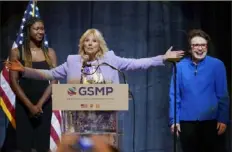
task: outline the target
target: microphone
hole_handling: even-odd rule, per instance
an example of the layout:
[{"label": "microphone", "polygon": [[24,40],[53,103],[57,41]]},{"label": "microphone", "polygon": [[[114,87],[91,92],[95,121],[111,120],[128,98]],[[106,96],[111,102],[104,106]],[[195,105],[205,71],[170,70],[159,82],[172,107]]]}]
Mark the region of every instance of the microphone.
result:
[{"label": "microphone", "polygon": [[85,55],[83,56],[82,67],[85,67],[88,66],[86,67],[91,66],[91,65],[87,63],[89,60],[89,55]]},{"label": "microphone", "polygon": [[82,58],[83,62],[82,60],[82,65],[81,72],[83,72],[85,67],[91,67],[91,64],[86,63],[89,61],[89,55],[84,55]]}]

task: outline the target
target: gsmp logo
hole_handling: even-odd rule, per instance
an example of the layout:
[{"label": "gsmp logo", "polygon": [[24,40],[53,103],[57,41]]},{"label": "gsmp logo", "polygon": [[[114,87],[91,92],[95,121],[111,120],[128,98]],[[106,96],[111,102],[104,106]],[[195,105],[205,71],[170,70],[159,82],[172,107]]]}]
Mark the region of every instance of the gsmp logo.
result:
[{"label": "gsmp logo", "polygon": [[76,87],[72,87],[67,90],[68,95],[72,96],[77,94],[77,90]]},{"label": "gsmp logo", "polygon": [[80,87],[78,90],[78,94],[81,96],[89,95],[90,96],[95,96],[99,95],[103,96],[107,96],[112,93],[113,93],[113,88],[111,87],[99,87],[95,86],[97,87]]}]

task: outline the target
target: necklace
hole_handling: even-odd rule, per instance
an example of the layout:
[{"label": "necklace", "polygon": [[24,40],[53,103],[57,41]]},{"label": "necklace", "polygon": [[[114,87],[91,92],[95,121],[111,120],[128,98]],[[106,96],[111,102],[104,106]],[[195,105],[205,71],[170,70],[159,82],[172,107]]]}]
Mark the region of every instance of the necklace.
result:
[{"label": "necklace", "polygon": [[36,52],[40,50],[40,48],[30,48],[32,54],[35,55],[38,53]]}]

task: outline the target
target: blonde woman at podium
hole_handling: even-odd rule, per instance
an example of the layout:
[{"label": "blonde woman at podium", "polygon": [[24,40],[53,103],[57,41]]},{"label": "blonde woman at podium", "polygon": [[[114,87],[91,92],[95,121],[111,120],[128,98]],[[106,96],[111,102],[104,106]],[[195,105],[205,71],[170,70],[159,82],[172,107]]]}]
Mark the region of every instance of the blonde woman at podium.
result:
[{"label": "blonde woman at podium", "polygon": [[[114,51],[109,51],[109,50],[103,36],[102,36],[101,32],[96,29],[89,29],[81,36],[79,44],[79,51],[78,55],[69,55],[66,62],[59,66],[50,70],[33,69],[31,68],[25,67],[18,61],[14,61],[6,62],[6,67],[7,65],[10,70],[21,71],[24,77],[35,79],[46,80],[63,79],[67,78],[67,83],[88,84],[99,84],[110,83],[119,84],[119,77],[118,72],[110,67],[106,66],[100,66],[98,69],[96,65],[98,65],[105,62],[120,70],[124,70],[125,71],[141,69],[145,70],[151,67],[164,66],[164,62],[168,60],[178,60],[183,57],[185,51],[171,51],[173,47],[170,47],[164,55],[160,55],[153,57],[137,59],[129,58],[125,58],[115,55]],[[63,119],[64,123],[64,132],[78,132],[83,134],[86,133],[99,133],[112,135],[112,144],[117,144],[115,143],[116,123],[116,112],[77,111],[68,112],[64,113],[65,118]]]}]

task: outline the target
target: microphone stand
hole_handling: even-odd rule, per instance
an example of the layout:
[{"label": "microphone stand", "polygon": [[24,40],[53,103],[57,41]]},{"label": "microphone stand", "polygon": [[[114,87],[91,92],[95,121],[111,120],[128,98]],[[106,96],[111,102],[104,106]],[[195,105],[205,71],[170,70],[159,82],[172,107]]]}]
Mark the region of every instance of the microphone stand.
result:
[{"label": "microphone stand", "polygon": [[[130,100],[134,101],[132,102],[133,106],[133,138],[132,149],[133,147],[132,152],[135,152],[135,102],[134,97],[131,91],[130,90],[129,88],[128,92],[129,90],[129,100]],[[128,84],[125,76],[124,72],[123,72],[115,67],[105,62],[102,63],[98,66],[104,65],[108,66],[117,71],[121,74],[122,74],[123,78],[124,84]]]},{"label": "microphone stand", "polygon": [[111,65],[105,62],[104,62],[101,64],[99,65],[106,65],[113,69],[117,71],[121,74],[122,74],[123,78],[124,84],[127,84],[127,81],[125,75],[122,71]]},{"label": "microphone stand", "polygon": [[177,115],[176,117],[176,111],[177,97],[177,77],[176,79],[177,71],[176,62],[172,62],[172,63],[174,67],[174,76],[173,74],[174,78],[173,76],[174,80],[174,141],[173,139],[174,143],[173,142],[174,146],[174,152],[176,152],[177,135],[177,131],[176,120]]}]

